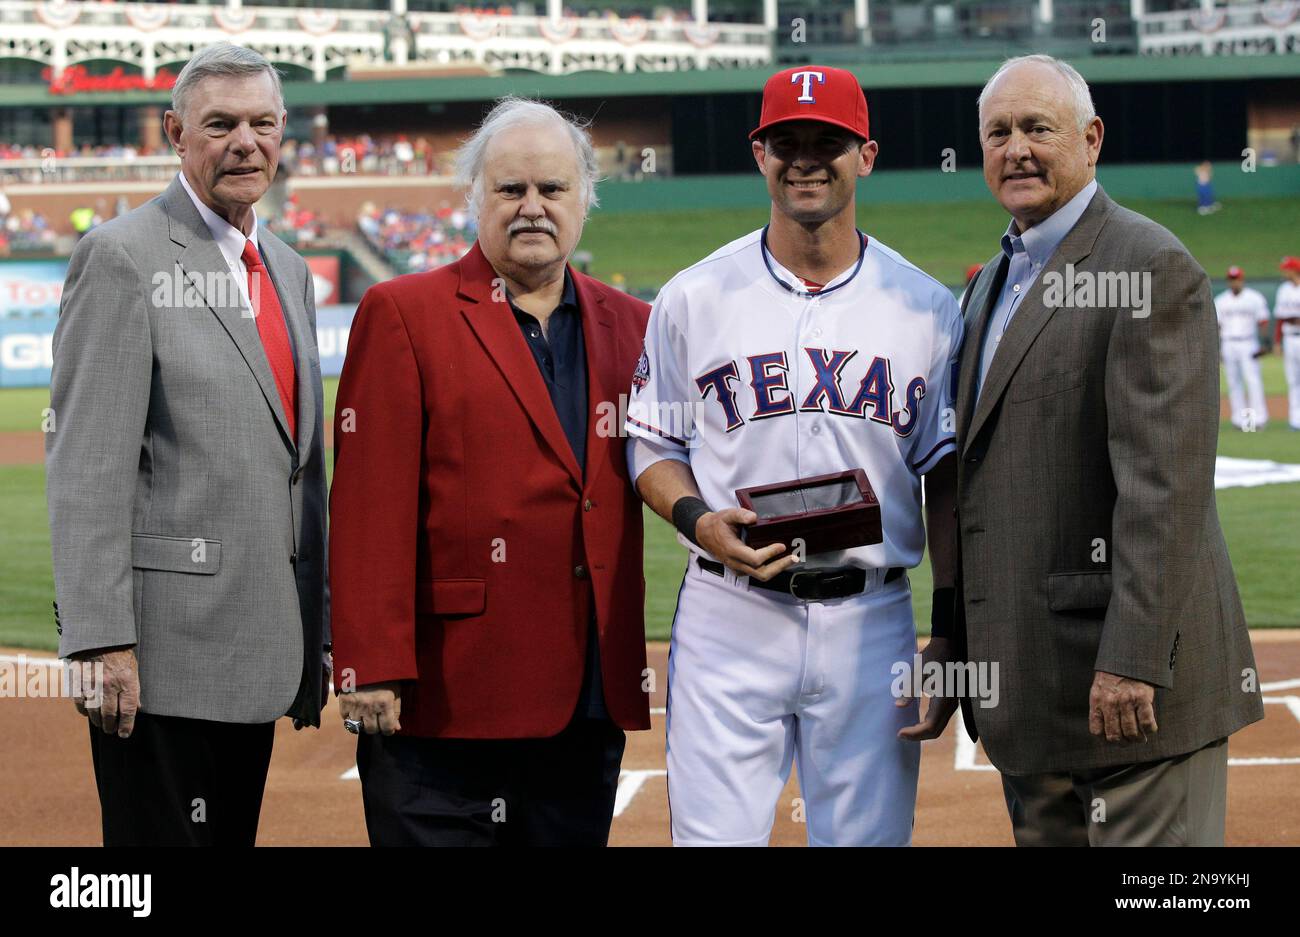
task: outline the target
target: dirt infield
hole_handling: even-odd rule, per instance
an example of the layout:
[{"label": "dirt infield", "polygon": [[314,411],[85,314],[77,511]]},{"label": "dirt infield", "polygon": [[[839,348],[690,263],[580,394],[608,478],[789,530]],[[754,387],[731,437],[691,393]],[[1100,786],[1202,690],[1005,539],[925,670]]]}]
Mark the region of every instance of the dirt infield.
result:
[{"label": "dirt infield", "polygon": [[[99,843],[98,812],[84,722],[65,699],[0,699],[0,845],[30,844],[91,845]],[[1266,719],[1232,738],[1229,779],[1228,842],[1233,845],[1300,845],[1300,630],[1252,632],[1266,699]],[[358,781],[346,776],[354,766],[354,740],[342,730],[334,703],[330,703],[324,730],[297,733],[281,719],[263,808],[259,845],[364,845],[366,841]],[[942,739],[924,744],[915,831],[917,845],[1011,845],[1011,838],[997,774],[978,751],[957,744],[958,727],[952,724]],[[650,732],[630,733],[611,843],[615,845],[668,845],[669,839],[663,744],[663,713],[659,713]],[[777,845],[802,845],[806,839],[803,826],[792,819],[797,787],[793,777],[779,804],[772,842]],[[650,644],[650,665],[666,675],[666,644]],[[660,710],[664,703],[662,686],[650,704]],[[7,662],[23,651],[1,651]]]}]

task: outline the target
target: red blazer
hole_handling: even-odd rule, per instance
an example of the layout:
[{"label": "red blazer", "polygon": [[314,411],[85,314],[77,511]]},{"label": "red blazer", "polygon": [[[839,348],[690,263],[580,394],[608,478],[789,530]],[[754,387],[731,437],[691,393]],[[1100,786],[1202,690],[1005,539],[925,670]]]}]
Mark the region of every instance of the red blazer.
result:
[{"label": "red blazer", "polygon": [[336,404],[329,565],[336,681],[363,684],[403,680],[401,730],[407,735],[473,738],[547,737],[564,729],[577,707],[592,609],[597,620],[605,701],[612,719],[623,729],[649,729],[648,695],[642,690],[645,659],[642,507],[628,477],[619,401],[628,391],[649,315],[649,306],[571,269],[582,317],[588,374],[589,413],[585,483],[536,365],[508,303],[492,298],[494,271],[476,244],[462,260],[434,271],[402,276],[368,289],[354,319]]}]

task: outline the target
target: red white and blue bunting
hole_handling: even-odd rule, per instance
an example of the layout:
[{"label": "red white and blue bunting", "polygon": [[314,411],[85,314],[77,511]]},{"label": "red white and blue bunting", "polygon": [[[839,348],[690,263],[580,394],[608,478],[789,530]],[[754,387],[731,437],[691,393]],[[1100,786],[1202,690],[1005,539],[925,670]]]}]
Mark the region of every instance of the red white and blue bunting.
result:
[{"label": "red white and blue bunting", "polygon": [[242,8],[236,12],[224,7],[214,7],[212,10],[214,18],[222,30],[228,33],[236,33],[244,31],[250,28],[256,20],[257,16],[255,12]]},{"label": "red white and blue bunting", "polygon": [[36,10],[37,17],[44,24],[56,29],[68,27],[77,21],[81,12],[80,5],[71,3],[66,0],[48,0],[37,5]]},{"label": "red white and blue bunting", "polygon": [[153,31],[165,26],[171,19],[171,8],[164,5],[152,3],[132,3],[125,6],[126,16],[131,25],[142,31]]},{"label": "red white and blue bunting", "polygon": [[1277,28],[1283,28],[1291,24],[1300,12],[1300,3],[1295,0],[1272,0],[1272,2],[1266,3],[1261,11],[1262,17],[1268,24]]},{"label": "red white and blue bunting", "polygon": [[578,18],[569,16],[555,19],[541,18],[538,22],[538,27],[543,37],[553,43],[559,44],[570,40],[577,34],[579,26]]},{"label": "red white and blue bunting", "polygon": [[612,36],[621,43],[631,45],[642,41],[648,33],[649,24],[642,16],[634,15],[626,19],[620,18],[617,14],[610,12],[607,17],[608,27]]},{"label": "red white and blue bunting", "polygon": [[1191,14],[1191,20],[1193,27],[1202,33],[1207,34],[1216,32],[1224,25],[1227,15],[1226,10],[1219,8],[1206,11],[1196,11]]},{"label": "red white and blue bunting", "polygon": [[311,9],[300,11],[297,15],[297,19],[301,27],[307,32],[313,35],[324,35],[334,30],[339,20],[338,12],[331,10]]}]

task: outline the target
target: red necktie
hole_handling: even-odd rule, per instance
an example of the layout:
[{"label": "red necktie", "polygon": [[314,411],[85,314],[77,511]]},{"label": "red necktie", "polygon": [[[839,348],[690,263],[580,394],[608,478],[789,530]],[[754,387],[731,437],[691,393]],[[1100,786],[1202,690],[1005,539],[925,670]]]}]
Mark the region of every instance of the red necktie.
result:
[{"label": "red necktie", "polygon": [[258,329],[271,371],[275,379],[292,439],[296,441],[296,409],[297,399],[294,361],[283,314],[274,285],[256,247],[251,240],[246,240],[241,258],[248,271],[248,291]]}]

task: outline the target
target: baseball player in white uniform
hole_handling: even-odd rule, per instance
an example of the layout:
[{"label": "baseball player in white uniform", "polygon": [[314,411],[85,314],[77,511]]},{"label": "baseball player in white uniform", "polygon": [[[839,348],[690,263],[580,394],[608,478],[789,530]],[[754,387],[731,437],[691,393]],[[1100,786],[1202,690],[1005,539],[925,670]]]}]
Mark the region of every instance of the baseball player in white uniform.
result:
[{"label": "baseball player in white uniform", "polygon": [[1240,267],[1234,266],[1227,271],[1229,288],[1215,298],[1220,334],[1221,350],[1228,385],[1232,425],[1249,432],[1261,429],[1267,424],[1268,417],[1258,357],[1262,354],[1259,333],[1261,324],[1268,324],[1270,316],[1266,300],[1258,291],[1244,286],[1244,273]]},{"label": "baseball player in white uniform", "polygon": [[[866,100],[851,72],[802,65],[774,75],[765,86],[760,126],[751,134],[754,155],[772,198],[771,223],[728,244],[668,282],[654,304],[628,407],[629,466],[645,502],[675,525],[692,550],[679,596],[669,658],[667,763],[672,832],[675,845],[765,845],[794,760],[804,803],[790,810],[806,820],[809,845],[910,844],[920,753],[918,740],[938,736],[957,701],[934,698],[921,721],[918,700],[897,698],[891,687],[901,665],[910,667],[917,648],[906,568],[919,564],[926,538],[922,515],[923,477],[936,587],[936,619],[951,618],[955,541],[952,395],[963,322],[951,291],[855,227],[855,184],[871,171],[878,144],[869,140]],[[863,468],[881,505],[883,542],[804,557],[792,543],[749,549],[740,536],[758,516],[739,507],[736,489]],[[941,653],[945,637],[927,647],[927,655]]]},{"label": "baseball player in white uniform", "polygon": [[1286,278],[1277,291],[1274,309],[1274,316],[1280,330],[1285,373],[1288,386],[1289,408],[1289,425],[1292,430],[1300,431],[1300,257],[1288,256],[1280,263],[1280,268]]}]

